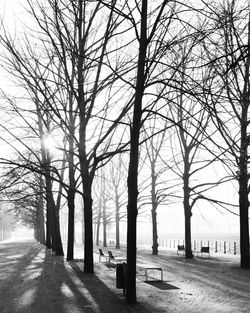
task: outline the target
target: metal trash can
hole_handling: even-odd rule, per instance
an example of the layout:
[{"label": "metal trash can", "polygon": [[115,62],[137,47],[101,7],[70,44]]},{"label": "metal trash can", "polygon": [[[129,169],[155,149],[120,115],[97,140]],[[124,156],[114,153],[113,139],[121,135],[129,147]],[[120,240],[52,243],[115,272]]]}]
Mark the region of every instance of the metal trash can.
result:
[{"label": "metal trash can", "polygon": [[118,263],[116,266],[116,288],[120,288],[120,289],[124,287],[124,265],[122,263]]}]

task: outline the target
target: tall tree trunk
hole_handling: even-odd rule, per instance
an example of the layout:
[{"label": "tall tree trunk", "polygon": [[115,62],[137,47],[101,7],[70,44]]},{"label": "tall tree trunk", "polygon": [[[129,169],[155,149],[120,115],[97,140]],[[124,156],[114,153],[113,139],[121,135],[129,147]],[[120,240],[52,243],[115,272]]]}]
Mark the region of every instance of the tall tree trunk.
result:
[{"label": "tall tree trunk", "polygon": [[249,202],[248,195],[249,191],[248,184],[249,177],[248,170],[248,150],[249,140],[248,131],[247,127],[249,122],[248,119],[248,113],[250,102],[250,88],[249,84],[250,76],[250,14],[248,17],[248,49],[247,53],[245,70],[244,81],[243,97],[242,101],[241,124],[241,144],[240,148],[239,169],[239,201],[240,223],[240,240],[241,262],[241,268],[250,268],[249,238]]},{"label": "tall tree trunk", "polygon": [[[103,247],[107,247],[107,226],[106,211],[106,207],[104,202],[103,209]],[[105,203],[105,198],[104,201]]]},{"label": "tall tree trunk", "polygon": [[152,188],[151,193],[152,211],[151,209],[152,225],[152,240],[153,238],[152,253],[154,255],[158,255],[158,241],[157,222],[157,206],[156,186],[155,165],[152,161],[151,168],[151,186]]},{"label": "tall tree trunk", "polygon": [[60,227],[60,220],[59,209],[58,211],[54,203],[53,194],[51,194],[53,203],[52,206],[53,207],[54,207],[55,220],[54,224],[55,230],[55,255],[62,256],[64,255],[63,247],[62,243]]},{"label": "tall tree trunk", "polygon": [[80,127],[79,150],[79,154],[81,173],[81,177],[83,189],[83,195],[84,217],[84,273],[94,273],[93,247],[93,211],[92,206],[93,202],[92,197],[92,184],[93,180],[90,176],[89,169],[89,164],[86,155],[86,142],[85,140],[86,136],[86,132],[85,115],[82,113],[80,116]]},{"label": "tall tree trunk", "polygon": [[47,158],[47,162],[44,164],[45,176],[46,194],[46,198],[48,207],[48,217],[49,225],[51,233],[52,241],[52,248],[56,255],[64,255],[63,250],[60,231],[59,214],[59,210],[57,210],[53,196],[52,189],[52,184],[50,176],[50,160],[51,159]]},{"label": "tall tree trunk", "polygon": [[250,263],[249,244],[249,208],[248,194],[247,193],[248,191],[245,184],[246,179],[244,174],[241,174],[239,180],[239,200],[240,222],[240,240],[241,262],[241,267],[244,268],[250,268]]},{"label": "tall tree trunk", "polygon": [[248,188],[248,179],[247,164],[248,156],[247,151],[248,147],[247,132],[247,110],[248,106],[244,106],[242,110],[241,136],[241,148],[239,164],[239,201],[240,223],[240,240],[241,262],[241,268],[250,268],[250,263],[249,242],[249,211]]},{"label": "tall tree trunk", "polygon": [[85,190],[84,197],[84,228],[85,232],[84,253],[84,272],[87,273],[94,273],[93,251],[93,234],[92,219],[93,221],[92,206],[91,188],[90,186],[90,190]]},{"label": "tall tree trunk", "polygon": [[119,195],[117,186],[115,186],[115,205],[116,209],[115,214],[115,218],[116,234],[116,249],[120,249],[120,211]]},{"label": "tall tree trunk", "polygon": [[68,191],[68,230],[67,249],[67,261],[73,260],[74,258],[74,239],[75,219],[75,190],[70,187]]},{"label": "tall tree trunk", "polygon": [[49,213],[49,205],[47,201],[46,202],[46,246],[48,249],[52,249],[52,239],[50,222]]},{"label": "tall tree trunk", "polygon": [[183,201],[184,212],[185,222],[185,255],[187,259],[193,258],[192,248],[191,243],[191,221],[192,213],[190,203],[189,204],[190,199],[190,195],[189,178],[190,165],[188,159],[189,159],[189,155],[186,150],[185,155],[184,164],[183,185],[184,200]]},{"label": "tall tree trunk", "polygon": [[187,259],[193,258],[192,248],[191,243],[191,215],[192,217],[191,209],[187,207],[186,209],[185,207],[185,214],[184,212],[185,218],[185,255]]},{"label": "tall tree trunk", "polygon": [[158,255],[158,240],[157,223],[157,206],[156,208],[155,205],[152,208],[151,212],[152,220],[152,240],[153,238],[152,253],[154,255]]},{"label": "tall tree trunk", "polygon": [[84,89],[84,72],[85,50],[85,36],[84,32],[85,24],[85,4],[83,1],[79,1],[79,10],[78,33],[78,44],[79,54],[77,62],[77,74],[78,96],[77,100],[80,115],[79,116],[80,121],[79,126],[79,156],[81,173],[81,177],[83,189],[84,220],[84,273],[94,273],[93,248],[93,216],[92,205],[93,201],[92,198],[92,180],[90,176],[89,169],[89,163],[87,158],[86,143],[86,136],[88,120],[88,111],[85,97],[86,97]]},{"label": "tall tree trunk", "polygon": [[52,249],[54,252],[55,248],[55,241],[53,223],[53,217],[51,204],[50,197],[50,191],[47,184],[47,179],[45,175],[45,184],[46,202],[46,216],[47,220],[46,223],[47,229],[46,240],[46,244],[47,248]]},{"label": "tall tree trunk", "polygon": [[[80,121],[80,134],[82,134],[79,139],[80,144],[79,145],[80,169],[81,167],[81,177],[83,189],[84,223],[84,273],[94,273],[93,247],[93,211],[92,207],[93,203],[92,196],[92,184],[93,180],[90,177],[88,162],[86,155],[85,139],[86,133],[85,129],[86,125],[85,125],[84,121]],[[85,116],[81,115],[80,120],[85,120]]]},{"label": "tall tree trunk", "polygon": [[76,184],[75,180],[74,159],[74,146],[73,135],[74,129],[72,126],[69,141],[69,154],[68,158],[69,168],[69,183],[70,185],[68,191],[68,230],[67,251],[67,261],[75,259],[74,258],[74,246],[75,218],[75,202]]},{"label": "tall tree trunk", "polygon": [[44,206],[43,189],[43,184],[42,175],[40,175],[39,178],[39,187],[38,204],[38,219],[39,237],[39,241],[41,244],[45,244],[46,243],[45,238],[44,219]]},{"label": "tall tree trunk", "polygon": [[96,225],[96,246],[99,246],[100,240],[100,230],[101,216],[101,212],[99,207],[98,212],[98,213]]},{"label": "tall tree trunk", "polygon": [[84,208],[82,211],[81,226],[83,227],[81,228],[82,232],[82,244],[84,244],[85,238],[85,232],[84,228],[85,230],[84,223]]},{"label": "tall tree trunk", "polygon": [[142,106],[142,100],[144,92],[145,82],[145,63],[147,47],[147,0],[142,0],[141,19],[141,28],[139,48],[139,54],[137,72],[137,76],[133,117],[130,138],[130,157],[128,173],[128,194],[127,217],[127,266],[126,289],[126,296],[127,302],[131,304],[136,303],[136,251],[137,225],[137,216],[138,210],[137,206],[138,194],[138,173],[139,141],[141,124]]}]

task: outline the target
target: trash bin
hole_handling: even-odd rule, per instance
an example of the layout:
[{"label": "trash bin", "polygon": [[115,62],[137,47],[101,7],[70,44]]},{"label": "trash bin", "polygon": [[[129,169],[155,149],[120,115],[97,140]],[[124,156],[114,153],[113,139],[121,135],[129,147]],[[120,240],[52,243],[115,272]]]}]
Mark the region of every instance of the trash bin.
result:
[{"label": "trash bin", "polygon": [[123,288],[124,286],[124,265],[120,263],[119,262],[116,266],[116,288]]}]

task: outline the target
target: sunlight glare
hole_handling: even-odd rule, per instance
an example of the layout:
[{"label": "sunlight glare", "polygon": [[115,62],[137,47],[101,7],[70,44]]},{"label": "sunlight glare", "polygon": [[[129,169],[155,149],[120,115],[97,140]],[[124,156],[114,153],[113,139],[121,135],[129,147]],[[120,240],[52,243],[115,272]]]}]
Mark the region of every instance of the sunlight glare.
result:
[{"label": "sunlight glare", "polygon": [[55,141],[53,137],[49,134],[45,136],[44,136],[43,140],[45,149],[49,151],[50,152],[54,151],[56,150],[56,146],[57,146]]}]

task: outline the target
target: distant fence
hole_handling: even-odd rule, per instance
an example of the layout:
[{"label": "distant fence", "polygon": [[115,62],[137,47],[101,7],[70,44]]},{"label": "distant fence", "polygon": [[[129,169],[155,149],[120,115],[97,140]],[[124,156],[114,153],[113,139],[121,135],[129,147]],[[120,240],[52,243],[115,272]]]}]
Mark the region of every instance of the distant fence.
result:
[{"label": "distant fence", "polygon": [[[240,253],[240,247],[238,242],[216,241],[196,240],[192,240],[192,248],[193,250],[197,250],[201,248],[203,246],[209,246],[211,252],[218,253],[228,254],[239,255]],[[159,239],[158,241],[159,247],[161,247],[177,249],[177,245],[182,244],[184,245],[184,240],[178,239]],[[138,238],[137,243],[138,246],[152,246],[152,240],[143,238]]]}]

